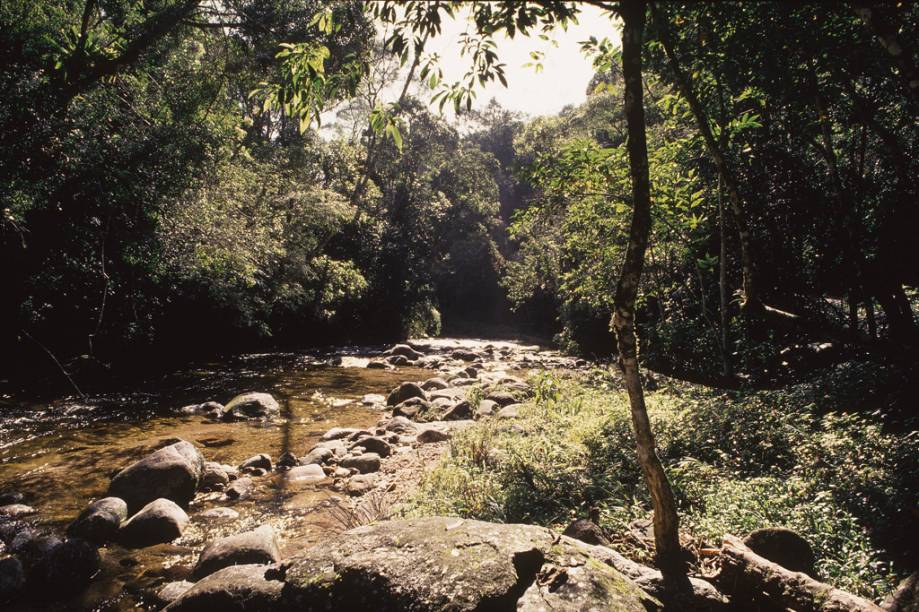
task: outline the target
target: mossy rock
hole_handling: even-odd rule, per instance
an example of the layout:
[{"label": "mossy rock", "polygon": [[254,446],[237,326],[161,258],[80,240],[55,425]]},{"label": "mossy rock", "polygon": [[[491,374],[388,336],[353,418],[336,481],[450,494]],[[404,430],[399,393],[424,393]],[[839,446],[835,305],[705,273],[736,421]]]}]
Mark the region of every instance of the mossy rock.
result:
[{"label": "mossy rock", "polygon": [[613,568],[590,557],[589,549],[572,542],[559,543],[556,535],[543,527],[499,524],[453,518],[435,517],[387,522],[355,529],[299,554],[285,564],[284,604],[296,609],[373,609],[378,611],[465,610],[513,610],[550,601],[553,609],[608,610],[643,612],[659,608],[658,602]]}]

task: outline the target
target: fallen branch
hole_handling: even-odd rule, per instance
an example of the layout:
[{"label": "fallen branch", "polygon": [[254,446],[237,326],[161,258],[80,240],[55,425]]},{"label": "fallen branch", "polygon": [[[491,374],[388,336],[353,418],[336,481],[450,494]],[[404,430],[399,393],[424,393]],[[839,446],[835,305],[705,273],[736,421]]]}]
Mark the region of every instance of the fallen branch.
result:
[{"label": "fallen branch", "polygon": [[869,601],[816,580],[803,573],[791,571],[756,554],[735,536],[725,535],[722,550],[722,566],[718,581],[721,591],[730,597],[735,605],[747,602],[772,609],[782,610],[791,609],[800,612],[883,612],[882,608]]},{"label": "fallen branch", "polygon": [[49,357],[55,364],[60,371],[66,378],[70,384],[80,397],[85,400],[86,396],[77,385],[71,376],[52,352],[44,345],[24,330],[20,330],[20,333],[26,338],[30,340],[40,347]]}]

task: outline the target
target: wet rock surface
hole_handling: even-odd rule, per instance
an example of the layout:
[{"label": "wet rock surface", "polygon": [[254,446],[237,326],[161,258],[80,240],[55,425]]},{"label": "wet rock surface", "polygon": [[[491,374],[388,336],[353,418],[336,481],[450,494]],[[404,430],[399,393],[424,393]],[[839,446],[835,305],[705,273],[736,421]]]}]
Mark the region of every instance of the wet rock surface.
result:
[{"label": "wet rock surface", "polygon": [[263,525],[254,530],[222,538],[208,544],[201,553],[192,573],[193,578],[198,580],[228,566],[261,564],[266,565],[274,564],[280,562],[280,553],[276,533],[270,525]]},{"label": "wet rock surface", "polygon": [[262,419],[277,416],[280,411],[280,406],[276,399],[268,393],[256,392],[240,394],[226,404],[223,414],[226,419]]},{"label": "wet rock surface", "polygon": [[180,441],[155,451],[121,471],[113,478],[108,491],[110,496],[122,499],[126,502],[130,512],[136,512],[154,499],[165,498],[185,507],[193,498],[198,488],[204,467],[203,455],[188,441]]},{"label": "wet rock surface", "polygon": [[174,612],[210,612],[214,611],[229,612],[252,612],[284,609],[281,605],[281,593],[284,583],[275,578],[281,577],[272,566],[260,565],[237,565],[224,568],[208,576],[186,591],[164,610]]},{"label": "wet rock surface", "polygon": [[82,538],[99,544],[107,542],[115,538],[121,525],[128,517],[128,507],[125,501],[116,497],[106,497],[91,503],[68,528],[68,534],[72,536]]},{"label": "wet rock surface", "polygon": [[[315,360],[327,369],[333,362],[342,373],[387,358],[416,367],[409,376],[392,369],[362,376],[392,376],[385,387],[357,388],[346,396],[309,390],[310,400],[333,408],[364,411],[360,420],[329,422],[319,430],[302,411],[297,430],[309,432],[285,438],[284,446],[246,446],[248,453],[233,452],[251,435],[264,431],[286,431],[279,403],[270,393],[243,393],[223,406],[211,400],[170,409],[182,419],[208,426],[205,434],[186,435],[168,428],[137,442],[102,469],[128,465],[107,482],[110,497],[73,510],[61,528],[70,524],[70,541],[23,523],[14,528],[11,521],[31,520],[41,513],[42,507],[17,508],[34,497],[6,491],[0,498],[8,508],[0,511],[0,558],[4,561],[0,595],[19,601],[15,610],[30,609],[24,585],[17,586],[17,567],[22,568],[23,579],[48,564],[54,550],[70,551],[59,559],[84,559],[78,566],[97,572],[91,560],[95,547],[84,539],[107,545],[93,589],[104,593],[114,576],[130,585],[132,573],[143,587],[146,604],[181,609],[260,609],[278,604],[284,575],[274,564],[304,547],[298,542],[324,541],[344,527],[324,515],[328,497],[354,517],[383,517],[388,507],[411,494],[421,477],[447,447],[447,441],[475,418],[494,418],[498,405],[478,398],[495,393],[509,393],[515,399],[529,392],[529,386],[507,371],[528,368],[538,360],[535,346],[510,349],[505,353],[481,347],[457,350],[452,342],[426,340],[369,358],[327,355]],[[204,550],[217,543],[247,538],[264,519],[276,527],[278,556],[271,554],[258,559],[267,566],[248,568],[250,559],[241,552],[227,568],[193,569]],[[87,571],[69,576],[58,566],[57,580],[75,594],[87,586]],[[464,358],[453,358],[454,350],[470,351]],[[204,578],[193,585],[183,578]],[[230,395],[217,390],[212,398]],[[546,353],[545,359],[563,359]]]},{"label": "wet rock surface", "polygon": [[126,546],[136,548],[150,546],[171,541],[181,536],[189,520],[188,516],[182,508],[170,500],[161,498],[153,501],[145,506],[120,527],[118,534],[119,541]]}]

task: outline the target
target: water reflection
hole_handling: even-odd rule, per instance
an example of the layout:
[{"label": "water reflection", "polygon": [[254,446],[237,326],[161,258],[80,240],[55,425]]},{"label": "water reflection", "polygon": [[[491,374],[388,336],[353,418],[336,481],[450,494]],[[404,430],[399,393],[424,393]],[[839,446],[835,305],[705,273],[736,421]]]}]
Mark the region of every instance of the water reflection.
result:
[{"label": "water reflection", "polygon": [[[63,529],[90,500],[103,496],[113,473],[172,438],[181,438],[197,444],[207,460],[234,465],[257,453],[269,453],[275,461],[286,449],[302,456],[328,428],[335,426],[367,427],[378,421],[379,413],[359,403],[367,393],[384,393],[401,381],[423,379],[430,373],[405,367],[395,370],[368,369],[360,354],[347,355],[342,367],[319,365],[315,355],[282,353],[240,356],[227,363],[205,365],[180,372],[127,393],[99,395],[86,401],[65,398],[42,404],[6,399],[0,407],[0,489],[24,492],[27,502],[38,510],[38,523],[52,529]],[[142,589],[186,576],[199,548],[208,540],[270,523],[280,532],[285,554],[319,541],[324,534],[339,528],[326,510],[334,494],[323,485],[300,485],[273,474],[258,479],[252,498],[231,505],[241,516],[230,520],[199,519],[195,516],[208,509],[228,504],[219,493],[199,495],[189,509],[191,524],[182,538],[172,543],[131,552],[114,545],[103,550],[103,570],[79,600],[62,604],[60,609],[129,609],[150,604],[142,600]],[[178,414],[180,406],[214,400],[223,403],[245,391],[266,391],[281,403],[281,417],[270,422],[214,423],[199,416]]]}]

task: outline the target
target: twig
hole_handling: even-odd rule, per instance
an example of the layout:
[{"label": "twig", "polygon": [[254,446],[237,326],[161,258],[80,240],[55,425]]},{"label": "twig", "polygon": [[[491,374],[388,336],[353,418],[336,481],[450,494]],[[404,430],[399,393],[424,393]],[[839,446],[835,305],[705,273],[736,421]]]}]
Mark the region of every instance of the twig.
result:
[{"label": "twig", "polygon": [[80,397],[85,400],[87,397],[79,388],[71,376],[51,351],[44,345],[24,330],[19,330],[22,335],[36,344],[45,352],[56,365],[69,382],[70,384]]}]

